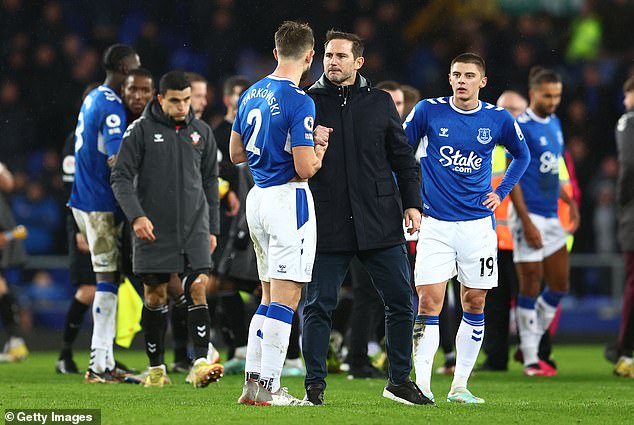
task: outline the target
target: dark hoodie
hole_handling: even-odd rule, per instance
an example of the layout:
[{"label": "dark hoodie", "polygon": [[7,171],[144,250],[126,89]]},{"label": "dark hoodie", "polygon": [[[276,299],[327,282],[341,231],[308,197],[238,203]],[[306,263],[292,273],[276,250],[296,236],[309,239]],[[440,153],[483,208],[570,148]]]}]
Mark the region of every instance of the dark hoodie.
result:
[{"label": "dark hoodie", "polygon": [[195,117],[191,109],[185,122],[178,125],[164,114],[156,97],[148,105],[140,118],[131,124],[125,132],[116,163],[111,174],[111,183],[114,194],[131,224],[138,217],[147,216],[154,225],[155,242],[143,241],[133,235],[133,268],[135,273],[159,273],[182,272],[188,263],[193,270],[211,267],[209,244],[210,233],[218,235],[219,231],[219,214],[217,145],[210,127]]}]

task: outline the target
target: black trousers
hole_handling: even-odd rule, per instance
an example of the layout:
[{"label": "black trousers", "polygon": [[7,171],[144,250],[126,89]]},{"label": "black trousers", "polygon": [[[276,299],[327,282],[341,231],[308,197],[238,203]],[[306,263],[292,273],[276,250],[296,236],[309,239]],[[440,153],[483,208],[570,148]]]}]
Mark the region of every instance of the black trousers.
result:
[{"label": "black trousers", "polygon": [[352,259],[356,255],[368,271],[385,307],[386,335],[386,348],[390,367],[388,373],[390,381],[395,384],[401,384],[408,381],[412,366],[411,361],[412,347],[411,336],[413,324],[412,290],[410,284],[410,270],[405,245],[398,245],[390,248],[344,253],[317,253],[313,269],[312,281],[307,287],[307,298],[304,310],[303,351],[307,371],[305,381],[306,386],[315,383],[325,384],[327,373],[326,363],[331,327],[331,315],[337,304],[339,291]]}]

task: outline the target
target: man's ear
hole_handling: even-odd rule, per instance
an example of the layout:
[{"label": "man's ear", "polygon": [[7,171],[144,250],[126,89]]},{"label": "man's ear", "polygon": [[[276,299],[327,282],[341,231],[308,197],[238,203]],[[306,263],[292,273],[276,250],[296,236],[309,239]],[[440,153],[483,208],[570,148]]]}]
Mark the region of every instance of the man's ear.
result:
[{"label": "man's ear", "polygon": [[364,62],[364,58],[365,57],[361,56],[357,58],[356,57],[355,62],[354,69],[357,70],[358,70],[363,66]]}]

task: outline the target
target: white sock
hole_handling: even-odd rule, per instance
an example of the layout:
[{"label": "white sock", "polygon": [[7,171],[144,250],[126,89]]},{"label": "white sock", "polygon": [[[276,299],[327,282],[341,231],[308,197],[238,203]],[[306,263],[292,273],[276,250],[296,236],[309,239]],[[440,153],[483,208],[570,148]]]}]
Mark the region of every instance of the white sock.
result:
[{"label": "white sock", "polygon": [[537,313],[535,307],[536,300],[527,296],[519,295],[516,311],[518,331],[520,339],[520,348],[522,352],[524,360],[524,366],[538,363],[538,349],[540,340],[543,333],[538,326]]},{"label": "white sock", "polygon": [[261,374],[260,383],[272,392],[276,392],[280,387],[280,378],[287,352],[292,324],[292,320],[294,313],[293,309],[280,303],[272,302],[269,307],[262,328],[263,335],[262,340]]},{"label": "white sock", "polygon": [[114,359],[108,360],[108,354],[112,349],[114,336],[116,331],[116,321],[117,293],[118,285],[106,282],[98,282],[92,307],[93,317],[93,330],[91,344],[91,357],[90,368],[95,372],[100,373],[104,372],[107,368],[114,367]]},{"label": "white sock", "polygon": [[262,352],[261,347],[261,337],[262,333],[261,329],[267,314],[268,306],[260,304],[250,323],[248,334],[248,340],[245,361],[245,380],[250,379],[251,373],[253,379],[259,380],[261,369],[261,356]]},{"label": "white sock", "polygon": [[451,387],[451,391],[461,388],[467,388],[467,382],[475,364],[482,345],[484,334],[484,313],[479,314],[464,312],[462,318],[459,328],[456,335],[455,345],[456,349],[456,366]]},{"label": "white sock", "polygon": [[548,330],[556,314],[557,309],[561,300],[565,295],[565,293],[552,291],[548,288],[545,288],[538,298],[536,304],[537,317],[539,329],[541,329],[543,333]]},{"label": "white sock", "polygon": [[416,379],[416,383],[421,390],[426,393],[431,393],[430,387],[433,363],[435,355],[440,343],[439,320],[439,316],[432,316],[418,315],[415,321],[413,333],[413,341],[414,363]]}]

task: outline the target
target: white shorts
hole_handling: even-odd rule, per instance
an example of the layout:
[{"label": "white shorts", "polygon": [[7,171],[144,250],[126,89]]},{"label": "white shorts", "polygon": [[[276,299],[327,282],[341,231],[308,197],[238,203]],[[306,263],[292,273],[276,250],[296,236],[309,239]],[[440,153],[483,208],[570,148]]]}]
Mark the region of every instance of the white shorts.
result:
[{"label": "white shorts", "polygon": [[72,212],[76,223],[80,231],[85,237],[88,243],[91,256],[92,267],[94,272],[114,272],[118,270],[119,251],[118,244],[121,234],[122,224],[116,225],[115,220],[114,213],[110,212],[86,212],[72,207]]},{"label": "white shorts", "polygon": [[445,221],[423,216],[421,226],[417,248],[414,278],[416,286],[434,284],[444,282],[457,275],[460,283],[466,287],[480,289],[490,289],[498,286],[497,243],[497,237],[492,216],[474,220],[464,221]]},{"label": "white shorts", "polygon": [[513,259],[515,263],[522,262],[540,262],[566,246],[566,241],[568,234],[563,228],[558,217],[548,218],[537,214],[529,213],[530,219],[540,232],[542,240],[542,248],[537,249],[529,246],[525,238],[522,223],[515,211],[511,208],[509,212],[509,226],[513,240]]},{"label": "white shorts", "polygon": [[283,185],[261,188],[255,185],[248,194],[246,202],[246,216],[256,255],[259,277],[262,281],[269,282],[271,278],[299,282],[311,282],[316,247],[316,220],[312,195],[307,182],[290,182]]}]

